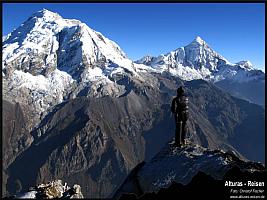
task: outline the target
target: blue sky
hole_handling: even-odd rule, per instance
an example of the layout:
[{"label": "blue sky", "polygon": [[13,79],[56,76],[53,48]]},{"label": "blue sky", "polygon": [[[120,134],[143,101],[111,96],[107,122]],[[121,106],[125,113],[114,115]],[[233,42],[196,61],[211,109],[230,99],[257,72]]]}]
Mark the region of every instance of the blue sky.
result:
[{"label": "blue sky", "polygon": [[3,34],[6,35],[26,20],[33,13],[44,8],[58,13],[64,18],[78,19],[85,23],[90,27],[119,44],[122,49],[131,59],[135,60],[147,55],[157,56],[160,54],[164,54],[177,48],[189,44],[197,35],[202,38],[216,51],[233,63],[243,60],[250,60],[256,67],[264,70],[265,62],[265,12],[264,3],[159,3],[57,3],[4,3],[3,6]]}]

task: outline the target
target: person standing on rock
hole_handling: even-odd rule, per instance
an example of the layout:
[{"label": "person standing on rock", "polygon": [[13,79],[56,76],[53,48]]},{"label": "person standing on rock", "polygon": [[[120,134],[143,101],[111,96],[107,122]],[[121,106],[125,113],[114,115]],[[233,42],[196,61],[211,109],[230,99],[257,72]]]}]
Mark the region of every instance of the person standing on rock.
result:
[{"label": "person standing on rock", "polygon": [[181,85],[177,90],[177,96],[172,100],[171,107],[171,111],[174,115],[176,127],[175,134],[175,145],[178,146],[185,145],[186,127],[186,123],[188,119],[189,114],[188,109],[188,98],[185,94],[185,92]]}]

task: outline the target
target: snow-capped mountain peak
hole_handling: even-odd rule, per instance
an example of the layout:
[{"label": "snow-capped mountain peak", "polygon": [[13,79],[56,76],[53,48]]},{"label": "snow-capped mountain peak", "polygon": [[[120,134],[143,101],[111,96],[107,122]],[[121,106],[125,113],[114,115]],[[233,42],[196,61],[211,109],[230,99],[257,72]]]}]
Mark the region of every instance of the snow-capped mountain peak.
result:
[{"label": "snow-capped mountain peak", "polygon": [[57,13],[53,12],[46,9],[41,9],[43,10],[38,11],[33,14],[32,14],[30,18],[36,17],[39,18],[51,19],[54,18],[54,19],[63,18]]},{"label": "snow-capped mountain peak", "polygon": [[[177,49],[169,53],[155,57],[149,56],[137,63],[127,58],[125,54],[116,43],[110,40],[100,33],[92,29],[78,20],[62,18],[59,14],[44,9],[35,13],[29,18],[24,23],[3,39],[2,62],[2,75],[6,84],[5,93],[6,97],[27,104],[35,102],[38,112],[47,111],[48,108],[69,98],[70,94],[73,99],[83,90],[87,91],[86,95],[97,97],[108,95],[116,96],[120,96],[124,94],[127,87],[123,84],[129,84],[128,82],[118,83],[116,78],[120,79],[125,76],[138,79],[142,83],[146,82],[146,78],[140,72],[153,72],[158,73],[167,72],[186,80],[198,79],[202,79],[214,81],[230,78],[241,80],[254,79],[262,74],[257,73],[247,76],[247,68],[251,65],[247,62],[243,62],[236,65],[229,65],[226,59],[221,56],[209,47],[206,42],[198,36],[188,45]],[[29,95],[33,90],[35,94]],[[53,99],[48,97],[53,95]]]},{"label": "snow-capped mountain peak", "polygon": [[[28,60],[32,53],[34,56],[52,58],[48,60],[46,58],[41,68],[47,68],[48,64],[49,66],[57,64],[65,66],[57,66],[57,68],[67,72],[75,70],[78,66],[87,64],[91,65],[100,61],[102,63],[114,63],[119,66],[126,66],[131,71],[135,71],[131,69],[132,62],[126,56],[124,52],[120,49],[118,45],[105,37],[100,33],[95,31],[83,23],[78,20],[68,19],[64,19],[58,14],[45,9],[44,9],[35,13],[26,21],[5,38],[3,44],[3,70],[9,62],[14,62],[19,58],[18,68],[22,69],[24,71],[28,71],[23,65],[24,62]],[[66,61],[71,58],[71,63]],[[61,60],[62,56],[65,59]],[[70,67],[73,69],[66,69]]]},{"label": "snow-capped mountain peak", "polygon": [[192,43],[196,43],[200,45],[203,45],[207,43],[199,36],[197,36],[192,42]]},{"label": "snow-capped mountain peak", "polygon": [[261,80],[265,74],[259,70],[254,69],[252,65],[249,61],[242,61],[235,64],[230,63],[228,60],[214,50],[198,35],[192,42],[185,46],[179,48],[164,55],[160,55],[157,57],[146,56],[141,59],[136,61],[136,63],[140,63],[152,67],[161,73],[166,72],[179,77],[185,80],[202,79],[209,81],[215,82],[226,79],[234,80],[240,82],[247,82],[256,79]]},{"label": "snow-capped mountain peak", "polygon": [[241,61],[235,64],[243,68],[248,70],[252,70],[253,68],[253,66],[251,62],[247,60],[243,61]]},{"label": "snow-capped mountain peak", "polygon": [[[133,63],[120,48],[116,43],[110,40],[100,33],[92,29],[84,23],[78,20],[72,19],[64,19],[58,14],[44,9],[33,14],[22,24],[3,39],[2,68],[2,75],[4,79],[6,98],[26,104],[36,104],[34,110],[40,114],[42,112],[47,112],[50,107],[61,102],[65,99],[68,99],[71,93],[73,99],[85,88],[91,88],[85,95],[98,96],[98,97],[106,95],[121,96],[125,91],[125,87],[117,84],[114,78],[116,76],[131,76],[141,78],[138,73],[139,70],[146,70],[150,68],[147,66]],[[34,90],[34,94],[30,93]]]}]

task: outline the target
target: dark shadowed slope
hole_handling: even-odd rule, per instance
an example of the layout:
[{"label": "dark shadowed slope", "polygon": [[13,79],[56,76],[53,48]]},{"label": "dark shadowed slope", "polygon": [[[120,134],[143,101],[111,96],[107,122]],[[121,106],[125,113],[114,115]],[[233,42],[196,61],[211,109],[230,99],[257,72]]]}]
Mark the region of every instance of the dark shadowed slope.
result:
[{"label": "dark shadowed slope", "polygon": [[[195,145],[189,144],[181,148],[173,146],[174,141],[170,141],[149,163],[142,163],[134,169],[114,195],[113,197],[117,199],[123,197],[122,195],[131,193],[138,197],[150,197],[146,194],[150,193],[154,197],[158,197],[165,192],[175,192],[176,196],[180,194],[184,196],[186,191],[191,192],[195,191],[203,195],[203,191],[213,191],[205,194],[208,196],[215,191],[221,191],[220,195],[223,195],[228,188],[224,187],[225,181],[220,180],[234,181],[251,180],[263,181],[266,176],[266,169],[262,164],[254,162],[248,162],[240,159],[231,152],[225,152],[218,150],[212,150]],[[175,186],[176,192],[173,190]],[[214,187],[214,191],[210,190]],[[258,179],[251,179],[252,177]]]}]

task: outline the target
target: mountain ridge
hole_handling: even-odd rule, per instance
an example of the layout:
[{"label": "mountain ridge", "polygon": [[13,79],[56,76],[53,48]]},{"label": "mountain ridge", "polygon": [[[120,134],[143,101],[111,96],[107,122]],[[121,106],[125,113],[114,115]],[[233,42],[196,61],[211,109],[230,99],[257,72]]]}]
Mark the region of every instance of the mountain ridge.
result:
[{"label": "mountain ridge", "polygon": [[[3,52],[4,58],[2,63],[4,112],[5,135],[4,146],[7,149],[3,168],[4,176],[3,191],[13,193],[20,189],[26,191],[28,186],[55,179],[60,178],[71,183],[80,183],[87,197],[100,198],[109,196],[131,170],[135,166],[147,157],[151,156],[165,141],[173,137],[174,123],[169,106],[178,86],[184,85],[190,97],[189,139],[195,143],[213,149],[219,148],[239,152],[245,157],[254,160],[264,160],[262,148],[263,138],[264,111],[261,107],[233,97],[228,93],[218,88],[212,81],[198,80],[185,81],[179,76],[168,71],[136,63],[127,58],[118,45],[80,21],[64,19],[49,11],[44,10],[34,14],[4,40],[3,45]],[[207,61],[212,61],[213,57],[207,56],[211,50],[202,48],[201,44],[205,45],[201,38],[196,38],[195,42],[186,50],[181,50],[181,55],[192,48],[193,52],[188,58],[192,64],[182,72],[190,77],[194,67],[202,69],[204,74],[208,69],[196,64],[203,63],[212,68]],[[257,144],[256,148],[246,151],[247,142],[251,145]],[[242,66],[246,69],[250,64],[246,62],[240,62]],[[225,63],[224,58],[216,58],[218,62]],[[262,78],[262,74],[256,71],[254,75]],[[177,59],[182,62],[179,69],[183,69],[182,60]],[[177,69],[170,66],[171,71]],[[250,135],[253,130],[256,134]],[[24,173],[19,173],[23,169]]]}]

